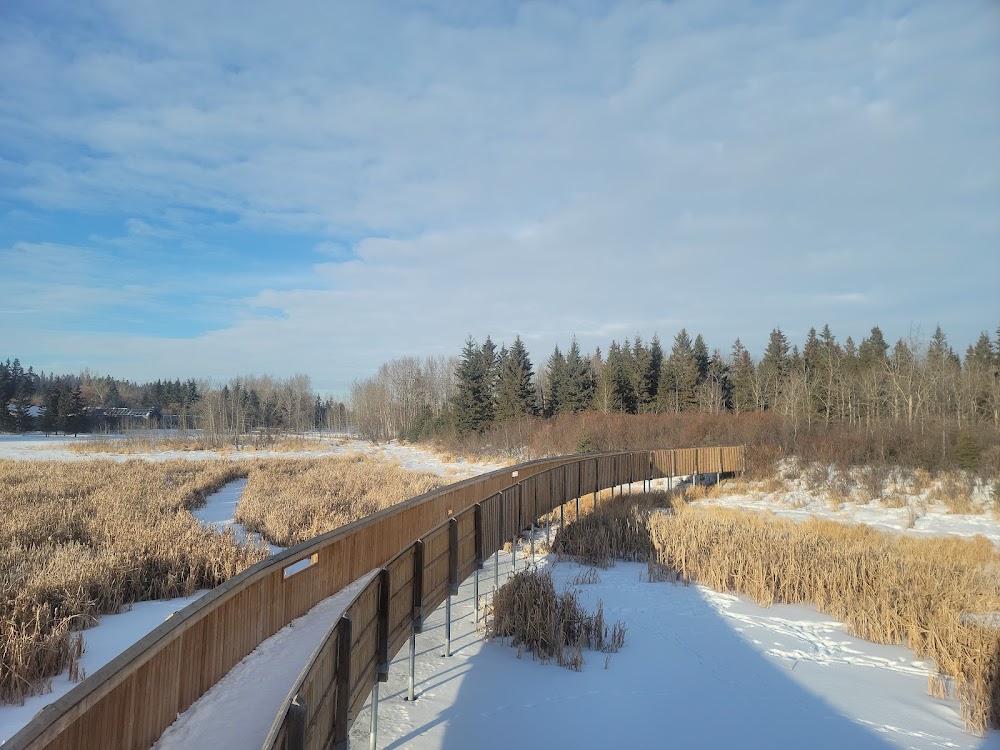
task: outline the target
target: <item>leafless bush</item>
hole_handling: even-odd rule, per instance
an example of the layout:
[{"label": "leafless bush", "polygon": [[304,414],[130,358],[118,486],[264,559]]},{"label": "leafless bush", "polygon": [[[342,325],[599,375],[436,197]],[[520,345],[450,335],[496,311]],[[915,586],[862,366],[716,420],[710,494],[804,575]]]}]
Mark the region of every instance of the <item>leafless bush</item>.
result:
[{"label": "leafless bush", "polygon": [[624,643],[626,629],[623,622],[615,622],[610,635],[603,615],[603,603],[599,601],[594,615],[587,613],[573,590],[557,594],[550,572],[527,569],[513,575],[495,594],[488,610],[487,638],[509,638],[511,645],[528,651],[544,662],[554,659],[558,665],[578,671],[583,667],[583,648],[611,653],[618,652]]}]

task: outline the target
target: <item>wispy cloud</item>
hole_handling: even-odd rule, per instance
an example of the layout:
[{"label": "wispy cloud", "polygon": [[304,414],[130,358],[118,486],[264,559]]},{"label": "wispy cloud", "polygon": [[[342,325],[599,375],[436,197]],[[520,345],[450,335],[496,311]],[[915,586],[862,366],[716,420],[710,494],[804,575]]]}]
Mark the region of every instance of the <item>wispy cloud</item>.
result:
[{"label": "wispy cloud", "polygon": [[[114,354],[128,376],[223,374],[246,370],[311,371],[322,386],[337,389],[396,353],[454,352],[467,334],[531,338],[537,359],[576,332],[586,348],[637,332],[669,339],[682,324],[725,349],[736,336],[759,347],[774,324],[793,330],[829,321],[837,333],[862,335],[874,322],[901,336],[915,319],[939,323],[961,340],[997,323],[1000,231],[994,212],[1000,198],[1000,87],[1000,10],[990,2],[825,6],[707,2],[476,6],[308,3],[293,12],[267,4],[148,1],[78,6],[15,2],[0,10],[0,217],[0,246],[18,275],[0,281],[4,308],[48,308],[44,330],[19,324],[0,336],[0,348],[40,360],[80,350],[81,364],[111,355],[126,334],[133,357]],[[198,320],[171,333],[163,319],[193,317]],[[55,282],[56,249],[71,257]],[[115,229],[95,233],[86,223],[95,216]],[[106,315],[134,318],[111,332]]]}]

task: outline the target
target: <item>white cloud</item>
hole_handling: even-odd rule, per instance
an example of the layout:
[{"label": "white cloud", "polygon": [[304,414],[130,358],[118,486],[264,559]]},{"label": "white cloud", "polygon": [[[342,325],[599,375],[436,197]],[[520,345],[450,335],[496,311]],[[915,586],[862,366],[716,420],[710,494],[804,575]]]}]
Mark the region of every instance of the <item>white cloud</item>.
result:
[{"label": "white cloud", "polygon": [[[761,346],[773,324],[797,329],[829,321],[836,332],[859,334],[877,322],[889,331],[927,314],[955,332],[997,324],[985,279],[998,274],[996,205],[1000,198],[1000,136],[1000,64],[995,41],[1000,12],[988,3],[861,7],[855,11],[791,4],[734,8],[728,3],[614,3],[604,10],[524,4],[490,16],[365,4],[311,3],[290,10],[272,4],[119,2],[57,22],[52,45],[40,22],[13,24],[1,33],[0,91],[8,105],[0,123],[10,154],[0,164],[0,195],[44,209],[124,217],[128,247],[196,243],[199,228],[186,211],[220,212],[240,228],[304,238],[319,262],[301,282],[259,279],[256,293],[239,293],[211,331],[196,338],[131,341],[130,372],[156,378],[165,366],[183,377],[195,366],[219,375],[248,370],[311,371],[315,382],[337,388],[397,353],[454,352],[468,333],[510,341],[517,332],[544,351],[576,333],[586,348],[637,332],[669,339],[682,324],[724,349],[735,336]],[[115,339],[48,331],[45,348],[111,352]],[[174,276],[160,280],[167,289],[188,284],[208,295],[211,281]],[[961,316],[948,302],[965,293]]]}]

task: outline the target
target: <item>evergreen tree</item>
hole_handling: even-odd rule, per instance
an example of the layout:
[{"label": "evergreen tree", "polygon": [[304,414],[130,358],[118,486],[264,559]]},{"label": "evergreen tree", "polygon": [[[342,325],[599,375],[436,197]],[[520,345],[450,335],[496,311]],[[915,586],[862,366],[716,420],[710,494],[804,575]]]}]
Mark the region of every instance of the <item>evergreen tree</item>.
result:
[{"label": "evergreen tree", "polygon": [[630,363],[630,378],[636,397],[638,412],[644,412],[650,410],[652,403],[651,399],[656,389],[651,390],[649,380],[651,371],[653,367],[653,355],[651,349],[646,347],[640,336],[636,334],[632,350],[632,357]]},{"label": "evergreen tree", "polygon": [[697,334],[692,346],[692,349],[697,367],[698,377],[698,383],[704,382],[708,373],[709,359],[708,348],[701,334]]},{"label": "evergreen tree", "polygon": [[611,410],[627,413],[636,413],[637,402],[636,397],[628,372],[628,367],[622,348],[613,340],[609,348],[607,360],[604,368],[608,379],[611,395]]},{"label": "evergreen tree", "polygon": [[547,389],[545,395],[544,413],[547,418],[563,412],[564,395],[568,387],[568,369],[566,359],[560,350],[557,344],[548,361],[546,368]]},{"label": "evergreen tree", "polygon": [[537,415],[532,364],[522,341],[518,335],[511,347],[501,359],[499,383],[497,393],[496,420],[501,421]]},{"label": "evergreen tree", "polygon": [[654,334],[649,349],[649,366],[645,373],[645,386],[647,397],[647,408],[650,410],[655,410],[658,394],[658,388],[661,370],[663,365],[664,353],[658,335]]},{"label": "evergreen tree", "polygon": [[776,328],[771,331],[768,345],[759,366],[759,371],[762,387],[762,394],[765,408],[772,408],[777,404],[791,368],[791,361],[788,340],[780,329]]},{"label": "evergreen tree", "polygon": [[732,347],[730,361],[732,409],[738,414],[753,411],[758,408],[755,385],[756,379],[756,367],[749,353],[738,337]]},{"label": "evergreen tree", "polygon": [[483,431],[492,423],[494,414],[491,389],[492,363],[487,363],[488,347],[480,348],[471,336],[467,340],[456,373],[456,391],[453,401],[453,416],[455,428],[459,435]]},{"label": "evergreen tree", "polygon": [[586,410],[590,406],[593,390],[593,378],[589,361],[581,355],[580,348],[575,336],[565,357],[565,378],[558,408],[557,413],[578,413]]},{"label": "evergreen tree", "polygon": [[699,382],[699,364],[690,338],[685,329],[682,328],[675,337],[671,352],[663,368],[658,393],[664,411],[682,412],[695,410],[697,404],[697,389]]},{"label": "evergreen tree", "polygon": [[58,430],[59,399],[60,391],[55,383],[45,392],[45,402],[42,409],[39,428],[47,435]]}]

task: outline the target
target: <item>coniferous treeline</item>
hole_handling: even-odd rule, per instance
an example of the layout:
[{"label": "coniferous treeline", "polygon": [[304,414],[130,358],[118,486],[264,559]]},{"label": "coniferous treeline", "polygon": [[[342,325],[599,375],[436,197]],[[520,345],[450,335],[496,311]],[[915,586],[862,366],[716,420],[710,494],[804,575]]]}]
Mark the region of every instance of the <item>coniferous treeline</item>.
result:
[{"label": "coniferous treeline", "polygon": [[[877,326],[859,344],[849,337],[840,343],[827,324],[818,332],[812,328],[802,346],[793,345],[779,328],[772,331],[764,354],[756,360],[738,338],[726,353],[709,347],[700,334],[692,338],[684,328],[675,335],[668,352],[655,334],[647,345],[641,336],[610,343],[606,353],[583,354],[575,338],[564,352],[558,345],[537,373],[520,338],[500,350],[488,335],[481,346],[470,336],[453,366],[454,378],[438,389],[427,390],[419,361],[411,360],[411,381],[394,380],[394,388],[381,388],[381,397],[368,402],[352,400],[359,427],[366,433],[365,424],[378,424],[377,437],[421,438],[451,430],[459,436],[482,432],[496,425],[530,415],[549,417],[592,410],[607,413],[741,413],[769,411],[805,427],[834,424],[869,429],[892,422],[913,426],[942,421],[961,427],[979,424],[1000,428],[1000,327],[994,340],[985,332],[959,357],[939,326],[928,342],[912,336],[890,346]],[[355,384],[354,392],[372,391],[399,363],[386,364],[375,378]],[[383,418],[365,419],[375,404]],[[408,415],[425,415],[423,419],[403,418],[403,404]]]},{"label": "coniferous treeline", "polygon": [[321,397],[313,391],[308,376],[299,375],[284,379],[261,376],[235,378],[220,386],[197,380],[163,379],[142,383],[95,375],[86,370],[79,374],[59,375],[36,372],[30,366],[25,370],[18,359],[0,361],[0,430],[10,432],[35,431],[77,433],[102,428],[115,429],[132,426],[198,428],[209,434],[227,439],[261,431],[303,432],[310,429],[344,429],[349,425],[346,405],[334,399]]}]

